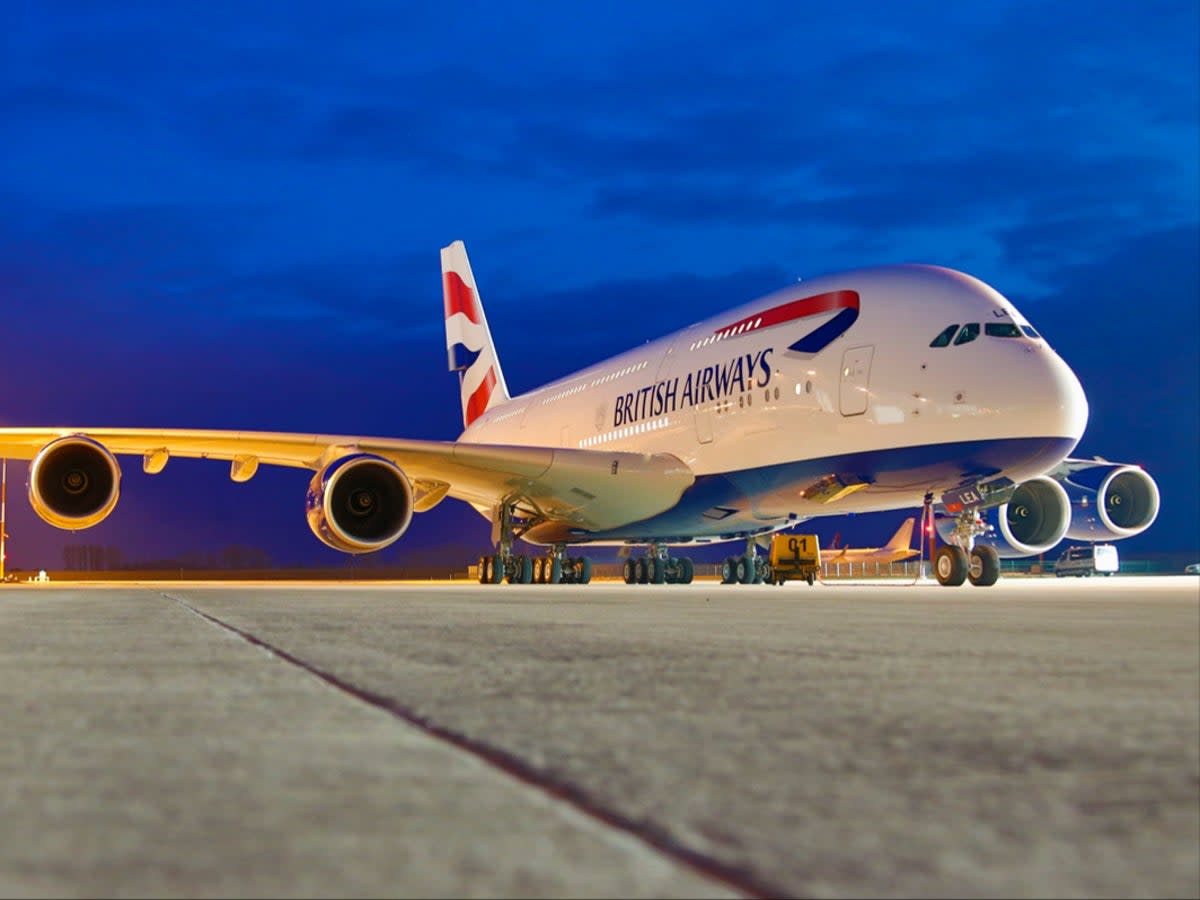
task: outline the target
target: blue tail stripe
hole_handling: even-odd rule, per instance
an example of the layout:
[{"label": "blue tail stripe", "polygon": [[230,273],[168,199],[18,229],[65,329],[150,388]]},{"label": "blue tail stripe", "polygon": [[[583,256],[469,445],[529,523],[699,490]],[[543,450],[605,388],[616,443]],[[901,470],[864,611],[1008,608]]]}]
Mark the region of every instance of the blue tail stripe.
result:
[{"label": "blue tail stripe", "polygon": [[482,353],[482,350],[471,350],[461,343],[456,343],[450,349],[451,371],[466,371],[472,366]]}]

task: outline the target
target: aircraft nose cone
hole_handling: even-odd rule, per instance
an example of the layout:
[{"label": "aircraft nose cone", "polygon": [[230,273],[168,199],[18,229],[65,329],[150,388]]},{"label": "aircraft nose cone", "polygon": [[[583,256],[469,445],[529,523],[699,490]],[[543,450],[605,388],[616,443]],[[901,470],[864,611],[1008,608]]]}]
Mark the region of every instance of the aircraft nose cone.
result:
[{"label": "aircraft nose cone", "polygon": [[1050,352],[1048,356],[1049,367],[1046,402],[1047,410],[1057,424],[1058,436],[1068,437],[1077,442],[1082,436],[1087,425],[1089,408],[1087,399],[1080,381],[1072,370],[1056,353]]}]

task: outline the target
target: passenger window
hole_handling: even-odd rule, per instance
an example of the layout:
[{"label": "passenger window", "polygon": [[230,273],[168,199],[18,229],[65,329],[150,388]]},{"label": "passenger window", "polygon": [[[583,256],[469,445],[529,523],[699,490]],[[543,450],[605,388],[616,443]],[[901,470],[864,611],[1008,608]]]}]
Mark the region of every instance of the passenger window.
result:
[{"label": "passenger window", "polygon": [[964,325],[953,342],[955,346],[967,343],[974,340],[978,337],[980,328],[979,323],[969,323]]},{"label": "passenger window", "polygon": [[1040,334],[1035,329],[1028,325],[1022,325],[1021,329],[1027,337],[1034,339],[1040,339]]},{"label": "passenger window", "polygon": [[1021,337],[1021,330],[1016,324],[1010,323],[996,323],[990,322],[985,325],[985,332],[987,336],[1006,338],[1017,338]]},{"label": "passenger window", "polygon": [[930,344],[929,347],[939,348],[948,346],[954,334],[959,327],[958,323],[954,323],[946,328],[936,336]]}]

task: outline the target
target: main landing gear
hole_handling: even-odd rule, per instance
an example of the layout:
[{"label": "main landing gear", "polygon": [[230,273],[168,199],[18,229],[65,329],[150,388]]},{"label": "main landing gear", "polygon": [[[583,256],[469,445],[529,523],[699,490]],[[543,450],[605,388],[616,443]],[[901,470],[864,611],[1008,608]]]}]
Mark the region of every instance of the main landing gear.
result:
[{"label": "main landing gear", "polygon": [[688,584],[692,582],[694,573],[693,561],[687,557],[670,557],[666,547],[651,544],[645,557],[637,558],[630,557],[625,560],[623,568],[623,576],[625,584]]},{"label": "main landing gear", "polygon": [[498,584],[505,581],[511,584],[588,584],[592,575],[592,561],[586,557],[566,557],[556,548],[549,557],[529,557],[522,555],[489,555],[480,558],[478,568],[480,584]]},{"label": "main landing gear", "polygon": [[991,545],[977,544],[975,539],[989,530],[982,523],[974,508],[960,513],[957,518],[955,530],[950,539],[951,543],[944,544],[936,551],[933,562],[934,573],[940,585],[950,587],[959,586],[968,580],[975,586],[983,587],[992,586],[998,581],[1000,573],[1000,562],[998,553]]},{"label": "main landing gear", "polygon": [[758,556],[755,538],[747,538],[745,553],[741,556],[727,557],[722,564],[721,572],[723,585],[736,583],[745,584],[775,583],[769,561]]},{"label": "main landing gear", "polygon": [[531,557],[512,554],[512,544],[530,525],[526,525],[518,531],[513,515],[513,504],[504,504],[498,509],[496,527],[498,553],[481,557],[478,564],[478,579],[480,584],[498,584],[505,581],[511,584],[586,584],[591,580],[592,562],[586,557],[566,557],[564,545],[553,545],[545,557]]}]

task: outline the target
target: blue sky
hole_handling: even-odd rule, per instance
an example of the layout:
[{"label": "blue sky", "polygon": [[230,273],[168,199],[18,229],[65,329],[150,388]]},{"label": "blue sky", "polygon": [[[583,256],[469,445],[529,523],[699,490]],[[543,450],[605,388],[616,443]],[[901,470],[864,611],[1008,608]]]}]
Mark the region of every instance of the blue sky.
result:
[{"label": "blue sky", "polygon": [[[1080,453],[1145,464],[1165,491],[1160,522],[1129,548],[1197,549],[1199,208],[1198,16],[1196,3],[863,3],[838,6],[785,3],[240,4],[9,4],[0,42],[0,111],[6,124],[0,178],[0,289],[6,382],[0,422],[259,428],[453,438],[460,422],[455,380],[445,372],[437,249],[457,237],[467,242],[511,388],[518,391],[797,278],[875,262],[922,261],[958,267],[985,279],[1014,300],[1078,372],[1093,405]],[[221,465],[178,463],[153,480],[128,465],[123,502],[109,522],[77,537],[58,534],[14,502],[11,557],[57,559],[63,543],[112,542],[160,555],[260,542],[282,562],[333,561],[302,522],[303,475],[279,471],[233,486]],[[444,507],[424,517],[385,557],[398,560],[449,539],[482,547],[488,527],[470,511]]]}]

